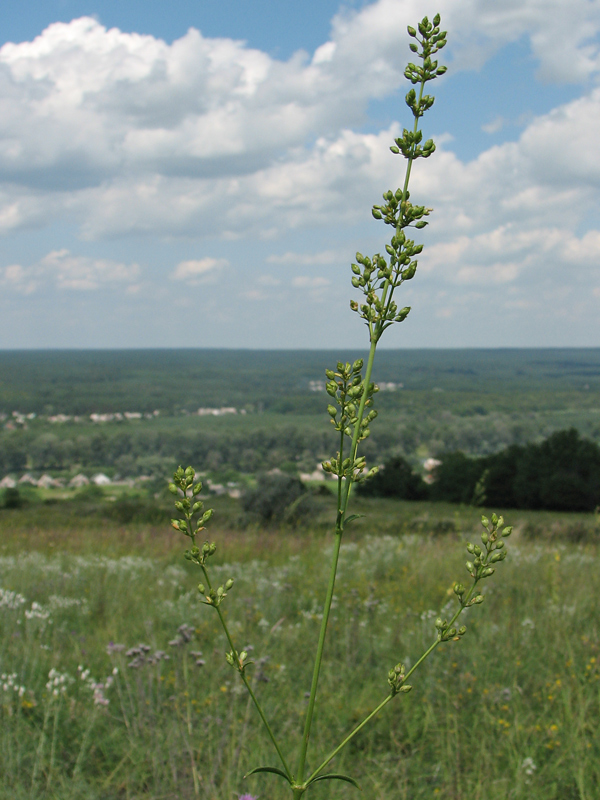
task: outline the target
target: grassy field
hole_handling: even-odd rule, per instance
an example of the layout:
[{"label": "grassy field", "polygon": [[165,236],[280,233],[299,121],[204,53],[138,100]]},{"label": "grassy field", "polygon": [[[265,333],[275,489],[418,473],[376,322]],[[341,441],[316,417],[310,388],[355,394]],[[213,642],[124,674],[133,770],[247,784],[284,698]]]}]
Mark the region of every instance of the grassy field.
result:
[{"label": "grassy field", "polygon": [[[225,645],[212,610],[200,605],[195,588],[198,577],[180,555],[186,543],[165,525],[118,525],[96,516],[66,516],[59,505],[0,512],[0,704],[1,798],[96,798],[236,800],[244,792],[272,800],[288,796],[277,778],[242,777],[253,766],[277,763],[234,673],[224,660]],[[497,799],[592,800],[600,795],[600,667],[598,609],[598,523],[592,516],[512,511],[508,516],[517,529],[509,544],[509,556],[485,588],[486,603],[467,612],[465,640],[441,645],[413,680],[413,693],[395,698],[375,724],[354,740],[333,767],[357,778],[368,800]],[[464,541],[477,535],[477,509],[363,500],[355,507],[367,516],[356,523],[344,547],[309,768],[387,694],[387,670],[400,660],[412,664],[435,637],[434,618],[453,603],[452,582],[466,579]],[[218,542],[215,572],[236,581],[225,607],[238,647],[252,646],[255,687],[289,750],[296,748],[303,719],[331,540],[322,518],[316,518],[307,530],[237,530],[223,520],[235,519],[235,503],[219,497],[211,538]],[[314,798],[347,798],[353,787],[331,783],[314,787]]]}]

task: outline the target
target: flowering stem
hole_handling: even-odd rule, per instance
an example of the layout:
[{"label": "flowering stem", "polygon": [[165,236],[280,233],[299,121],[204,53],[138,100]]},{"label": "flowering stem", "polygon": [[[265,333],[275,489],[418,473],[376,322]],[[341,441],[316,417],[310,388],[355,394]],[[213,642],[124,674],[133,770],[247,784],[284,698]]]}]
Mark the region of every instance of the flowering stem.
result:
[{"label": "flowering stem", "polygon": [[[270,738],[283,766],[284,770],[290,781],[294,780],[285,758],[277,742],[271,727],[257,698],[245,674],[244,668],[238,670],[245,686],[265,727]],[[239,663],[239,654],[233,643],[233,641],[222,611],[219,604],[215,607],[233,656],[237,663]],[[202,569],[209,591],[212,589],[208,573],[204,565],[202,565]]]},{"label": "flowering stem", "polygon": [[[394,698],[395,694],[389,694],[373,711],[369,713],[365,719],[354,728],[345,738],[327,757],[305,782],[308,784],[315,779],[325,767],[360,731],[366,725]],[[430,646],[406,674],[403,683],[405,683],[408,679],[437,647],[442,642],[442,638],[438,638]],[[471,597],[478,581],[476,579],[471,588],[458,609],[448,624],[450,628],[461,614],[466,604]]]},{"label": "flowering stem", "polygon": [[[298,782],[302,782],[311,730],[325,640],[335,585],[337,570],[345,519],[352,481],[339,475],[338,480],[338,495],[339,505],[337,515],[334,549],[324,606],[313,672],[309,701],[298,763],[297,776]],[[356,455],[363,416],[368,395],[367,389],[371,376],[377,342],[373,339],[370,349],[364,383],[365,389],[361,397],[351,448],[350,459],[353,464]],[[340,464],[343,460],[343,452],[341,447],[340,452]],[[344,435],[342,431],[342,441]]]}]

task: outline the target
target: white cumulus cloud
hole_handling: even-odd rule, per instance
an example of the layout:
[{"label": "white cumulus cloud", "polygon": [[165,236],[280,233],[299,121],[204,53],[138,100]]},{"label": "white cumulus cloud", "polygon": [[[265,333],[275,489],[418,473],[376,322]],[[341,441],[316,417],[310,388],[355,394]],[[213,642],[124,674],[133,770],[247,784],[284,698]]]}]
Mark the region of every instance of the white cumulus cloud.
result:
[{"label": "white cumulus cloud", "polygon": [[209,276],[213,277],[217,271],[229,265],[229,262],[225,259],[218,259],[210,257],[206,257],[198,260],[186,260],[179,263],[172,275],[173,279],[186,282],[190,284],[196,284],[204,281]]},{"label": "white cumulus cloud", "polygon": [[7,288],[11,288],[21,293],[30,294],[45,284],[50,284],[59,289],[68,290],[93,290],[103,287],[133,285],[140,275],[141,270],[138,264],[125,264],[106,259],[99,259],[71,254],[68,250],[63,249],[50,252],[36,263],[29,266],[14,264],[0,269],[0,282]]}]

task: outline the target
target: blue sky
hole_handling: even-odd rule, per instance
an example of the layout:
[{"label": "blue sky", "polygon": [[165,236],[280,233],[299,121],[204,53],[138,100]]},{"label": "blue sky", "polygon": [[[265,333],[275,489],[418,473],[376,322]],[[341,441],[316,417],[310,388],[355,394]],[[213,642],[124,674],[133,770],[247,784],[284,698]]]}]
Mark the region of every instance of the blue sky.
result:
[{"label": "blue sky", "polygon": [[365,347],[365,332],[348,307],[350,264],[357,249],[370,254],[384,248],[388,229],[371,219],[370,208],[384,190],[398,186],[404,164],[388,150],[394,134],[409,121],[403,101],[408,85],[401,75],[409,54],[406,24],[440,10],[450,41],[444,53],[449,72],[431,87],[437,102],[424,121],[424,133],[435,138],[439,149],[429,161],[416,163],[412,198],[434,207],[417,276],[403,291],[402,303],[414,306],[408,321],[391,330],[382,344],[392,347],[600,346],[600,98],[600,0],[506,0],[442,0],[430,8],[416,0],[269,2],[105,2],[4,0],[0,62],[0,348],[67,347]]}]

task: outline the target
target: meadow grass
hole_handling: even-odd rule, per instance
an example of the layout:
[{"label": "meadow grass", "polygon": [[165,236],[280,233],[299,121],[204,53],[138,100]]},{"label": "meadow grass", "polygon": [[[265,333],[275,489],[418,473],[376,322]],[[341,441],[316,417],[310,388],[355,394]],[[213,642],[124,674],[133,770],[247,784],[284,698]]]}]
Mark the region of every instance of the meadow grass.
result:
[{"label": "meadow grass", "polygon": [[[245,792],[277,800],[289,790],[260,776],[242,779],[248,768],[271,760],[269,746],[240,683],[223,658],[226,646],[215,615],[202,614],[192,576],[175,533],[143,525],[117,526],[93,518],[76,528],[57,519],[33,522],[23,511],[0,516],[0,621],[1,725],[0,729],[1,798],[194,798],[230,800]],[[369,800],[430,798],[545,798],[591,800],[600,794],[600,664],[598,618],[598,550],[595,544],[575,545],[559,540],[528,541],[518,530],[595,525],[591,516],[510,513],[517,526],[504,579],[486,586],[486,608],[465,611],[465,640],[443,644],[416,677],[412,694],[400,698],[344,750],[333,769],[353,772]],[[342,549],[339,588],[335,597],[315,724],[314,752],[326,752],[387,693],[386,671],[401,659],[409,665],[435,638],[434,620],[446,603],[455,602],[450,586],[465,573],[460,541],[475,537],[478,510],[446,506],[360,500],[356,507],[368,516],[357,522]],[[309,531],[219,529],[217,516],[212,533],[219,546],[215,566],[216,579],[235,576],[237,600],[226,612],[239,642],[253,647],[254,686],[277,731],[290,749],[299,744],[312,668],[303,643],[316,637],[332,539],[317,517]],[[331,784],[314,787],[315,797],[345,798],[353,787]]]}]

